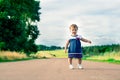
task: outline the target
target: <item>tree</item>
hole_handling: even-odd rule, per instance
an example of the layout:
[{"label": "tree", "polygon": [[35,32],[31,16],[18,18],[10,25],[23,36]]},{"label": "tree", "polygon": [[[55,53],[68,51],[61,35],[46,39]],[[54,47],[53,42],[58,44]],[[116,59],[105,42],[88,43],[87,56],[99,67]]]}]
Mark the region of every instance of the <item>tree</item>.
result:
[{"label": "tree", "polygon": [[40,7],[39,6],[39,2],[34,0],[28,0],[30,1],[26,0],[0,0],[0,42],[4,43],[6,45],[1,49],[5,50],[18,51],[24,51],[28,53],[32,52],[36,52],[37,50],[37,46],[35,45],[35,41],[37,38],[39,34],[39,31],[36,24],[40,19],[39,17],[40,13],[39,11]]}]

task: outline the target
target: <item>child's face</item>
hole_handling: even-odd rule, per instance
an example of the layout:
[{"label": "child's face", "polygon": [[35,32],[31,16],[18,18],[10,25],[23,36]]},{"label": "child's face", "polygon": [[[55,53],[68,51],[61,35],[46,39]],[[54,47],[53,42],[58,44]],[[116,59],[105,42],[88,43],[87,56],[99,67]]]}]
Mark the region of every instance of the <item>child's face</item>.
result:
[{"label": "child's face", "polygon": [[76,33],[77,35],[77,28],[75,28],[71,27],[70,29],[71,33],[75,35]]}]

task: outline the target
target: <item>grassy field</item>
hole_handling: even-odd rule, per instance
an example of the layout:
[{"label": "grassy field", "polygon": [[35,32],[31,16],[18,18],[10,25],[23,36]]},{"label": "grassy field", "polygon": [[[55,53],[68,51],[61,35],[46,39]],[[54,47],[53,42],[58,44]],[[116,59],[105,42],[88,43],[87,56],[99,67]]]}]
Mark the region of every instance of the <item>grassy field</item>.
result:
[{"label": "grassy field", "polygon": [[[93,56],[95,55],[91,56],[84,56],[83,59],[84,60],[96,61],[103,62],[115,63],[120,64],[120,52],[110,52],[112,53],[107,52],[102,55],[99,55],[95,56],[97,55]],[[34,55],[33,53],[32,56],[34,56],[36,58],[67,58],[67,53],[64,53],[64,50],[56,50],[52,51],[41,51],[37,52],[38,53]]]},{"label": "grassy field", "polygon": [[35,54],[31,54],[30,56],[32,57],[39,58],[67,58],[67,53],[64,53],[64,50],[54,50],[52,51],[39,51]]},{"label": "grassy field", "polygon": [[[45,58],[43,59],[48,58],[67,58],[67,55],[69,54],[65,53],[64,54],[64,50],[54,50],[52,51],[39,51],[35,54],[30,54],[29,58],[28,56],[27,56],[23,53],[14,52],[6,51],[0,51],[0,62],[13,61],[25,60],[34,59],[41,59]],[[84,60],[96,61],[103,62],[115,63],[120,64],[120,52],[113,52],[109,53],[107,52],[102,55],[99,55],[95,56],[97,55],[89,56],[84,56],[83,59]]]},{"label": "grassy field", "polygon": [[0,51],[0,62],[6,62],[17,61],[31,59],[25,55],[27,54],[15,52],[5,51]]},{"label": "grassy field", "polygon": [[[110,52],[112,53],[107,52],[102,55],[98,55],[96,56],[97,55],[93,56],[84,56],[83,59],[84,60],[96,61],[103,62],[115,63],[120,64],[120,52]],[[64,53],[64,50],[56,50],[52,51],[39,51],[36,55],[32,54],[37,58],[42,58],[40,57],[47,58],[67,58],[67,53]]]},{"label": "grassy field", "polygon": [[108,53],[110,52],[106,52],[102,55],[91,56],[85,57],[83,58],[86,60],[97,61],[104,62],[115,63],[120,64],[120,52],[112,52]]},{"label": "grassy field", "polygon": [[18,61],[25,60],[38,59],[52,58],[67,58],[67,53],[64,53],[64,50],[56,50],[52,51],[39,51],[35,54],[30,54],[29,58],[25,53],[12,52],[8,51],[0,51],[0,62],[5,62]]}]

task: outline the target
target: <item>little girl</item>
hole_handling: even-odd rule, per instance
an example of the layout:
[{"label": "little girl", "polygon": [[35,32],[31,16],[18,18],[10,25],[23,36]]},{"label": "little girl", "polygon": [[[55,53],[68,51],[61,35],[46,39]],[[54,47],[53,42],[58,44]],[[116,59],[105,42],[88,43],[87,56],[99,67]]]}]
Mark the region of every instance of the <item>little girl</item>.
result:
[{"label": "little girl", "polygon": [[[75,24],[72,24],[70,27],[71,36],[70,37],[67,41],[65,48],[65,54],[67,51],[67,47],[68,49],[68,56],[69,68],[72,69],[74,68],[72,64],[72,60],[73,58],[77,58],[78,60],[78,67],[79,69],[83,69],[82,64],[81,66],[82,61],[81,57],[82,59],[82,53],[81,42],[80,41],[86,42],[87,43],[91,43],[91,41],[84,38],[80,35],[77,34],[78,28],[79,27]],[[68,47],[69,45],[69,49]]]}]

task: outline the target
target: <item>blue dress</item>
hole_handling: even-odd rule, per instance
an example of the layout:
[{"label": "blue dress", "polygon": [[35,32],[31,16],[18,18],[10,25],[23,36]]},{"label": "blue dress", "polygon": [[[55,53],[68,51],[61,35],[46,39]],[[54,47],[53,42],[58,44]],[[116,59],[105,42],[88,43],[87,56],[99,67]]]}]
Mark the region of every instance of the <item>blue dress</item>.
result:
[{"label": "blue dress", "polygon": [[68,55],[69,58],[82,58],[82,54],[81,41],[80,43],[81,36],[77,35],[76,36],[72,36],[69,38],[69,42]]}]

